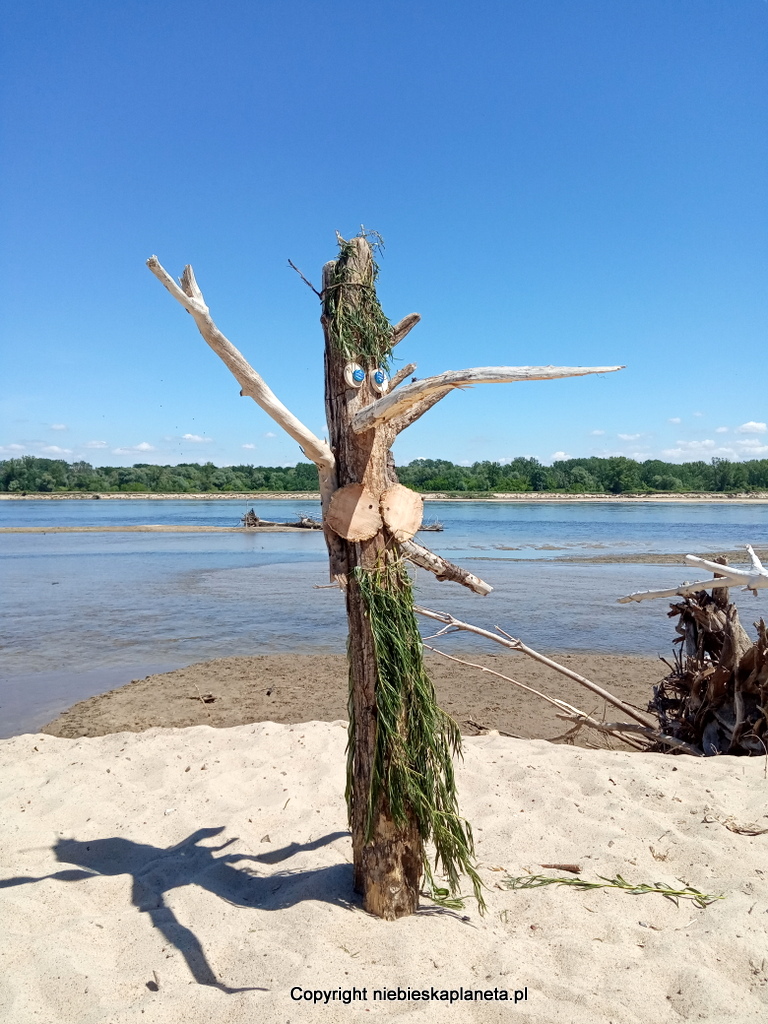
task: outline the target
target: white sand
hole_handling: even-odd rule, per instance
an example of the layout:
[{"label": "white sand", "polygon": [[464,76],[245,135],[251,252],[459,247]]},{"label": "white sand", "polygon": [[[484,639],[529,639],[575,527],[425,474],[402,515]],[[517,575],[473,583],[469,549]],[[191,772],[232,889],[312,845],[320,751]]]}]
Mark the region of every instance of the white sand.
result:
[{"label": "white sand", "polygon": [[[768,1020],[768,839],[730,832],[717,818],[768,827],[765,759],[701,759],[589,751],[493,735],[468,740],[459,779],[463,811],[474,825],[482,876],[489,885],[489,914],[481,919],[471,904],[463,916],[429,909],[393,924],[371,919],[353,900],[343,798],[345,730],[341,722],[289,726],[264,723],[227,729],[191,728],[68,740],[33,734],[1,741],[2,877],[0,1019],[16,1022],[211,1024],[277,1022],[352,1022],[382,1019],[589,1024],[699,1020],[733,1023]],[[542,872],[548,862],[578,862],[585,878],[620,874],[632,882],[684,883],[728,897],[702,910],[683,900],[678,908],[659,895],[553,887],[511,892],[498,886],[505,873]],[[526,989],[527,1002],[374,1002],[373,989],[405,989]],[[294,985],[307,989],[367,989],[368,1001],[322,1006],[290,999]]]}]

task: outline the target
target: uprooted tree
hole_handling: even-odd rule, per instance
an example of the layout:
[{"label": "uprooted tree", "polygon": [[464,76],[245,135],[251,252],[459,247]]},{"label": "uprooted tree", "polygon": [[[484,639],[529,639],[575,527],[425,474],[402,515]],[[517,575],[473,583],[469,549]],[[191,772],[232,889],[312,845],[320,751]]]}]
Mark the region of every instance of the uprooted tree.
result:
[{"label": "uprooted tree", "polygon": [[712,561],[688,554],[687,561],[710,569],[715,575],[713,579],[684,584],[674,589],[638,592],[620,599],[620,603],[671,597],[683,598],[670,606],[669,617],[676,619],[677,646],[669,674],[655,687],[649,710],[656,714],[662,733],[677,740],[691,752],[707,755],[726,754],[768,754],[768,629],[762,617],[755,624],[757,639],[753,644],[741,623],[737,607],[730,599],[729,585],[741,584],[756,595],[758,590],[768,588],[768,574],[752,547],[746,545],[751,564],[747,570],[730,567],[723,555]]},{"label": "uprooted tree", "polygon": [[324,265],[320,296],[325,340],[325,398],[330,444],[314,435],[279,400],[241,354],[216,328],[190,266],[186,267],[178,285],[153,256],[147,262],[150,269],[194,319],[203,338],[231,370],[245,395],[254,399],[296,442],[318,467],[325,534],[332,578],[345,593],[349,628],[348,651],[350,685],[347,799],[353,844],[355,884],[366,910],[389,921],[416,911],[423,876],[433,882],[432,866],[424,851],[427,841],[434,843],[435,867],[446,876],[451,894],[458,891],[460,874],[468,875],[482,907],[481,887],[475,868],[471,827],[459,815],[452,759],[461,749],[459,726],[437,707],[434,689],[426,673],[406,560],[485,595],[492,587],[413,541],[422,519],[422,498],[398,483],[390,449],[397,435],[453,390],[481,383],[552,379],[613,371],[621,367],[486,367],[447,372],[431,378],[403,383],[415,370],[413,363],[388,377],[392,350],[421,319],[413,313],[394,325],[385,317],[376,295],[377,267],[368,235],[347,240],[339,238],[339,258]]}]

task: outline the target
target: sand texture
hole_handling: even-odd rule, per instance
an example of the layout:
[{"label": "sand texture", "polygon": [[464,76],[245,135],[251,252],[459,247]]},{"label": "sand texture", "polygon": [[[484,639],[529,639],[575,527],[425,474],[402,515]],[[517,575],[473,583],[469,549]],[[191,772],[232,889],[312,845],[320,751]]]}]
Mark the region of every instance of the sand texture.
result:
[{"label": "sand texture", "polygon": [[[226,727],[267,720],[289,724],[310,720],[333,721],[347,717],[347,661],[341,655],[267,655],[216,659],[143,679],[74,705],[41,731],[61,737],[96,736],[114,732],[202,725]],[[431,654],[425,658],[442,708],[454,718],[467,736],[491,729],[527,738],[554,738],[569,729],[553,706],[496,677]],[[623,655],[567,654],[558,656],[562,664],[610,690],[614,695],[644,709],[652,695],[652,688],[668,670],[659,659]],[[600,699],[560,674],[521,655],[468,654],[463,650],[460,655],[590,712],[603,713],[610,722],[624,717]],[[576,742],[604,744],[597,733],[583,730]]]},{"label": "sand texture", "polygon": [[[498,1022],[512,1020],[534,1024],[641,1024],[678,1021],[755,1022],[768,1020],[768,835],[747,836],[726,826],[768,828],[764,759],[704,759],[581,749],[491,735],[468,739],[458,779],[462,809],[473,825],[490,912],[438,910],[426,900],[419,914],[390,924],[366,916],[351,890],[350,848],[343,799],[346,728],[342,722],[281,725],[266,722],[221,730],[205,726],[71,740],[36,734],[0,741],[2,900],[0,1018],[20,1024],[135,1024],[244,1024],[389,1020]],[[725,898],[703,909],[657,895],[554,887],[509,892],[503,885],[505,874],[559,873],[540,864],[578,863],[583,878],[622,875],[627,881],[690,886]],[[291,1000],[291,990],[353,990],[368,995],[346,1006],[335,999],[325,1006]],[[439,993],[459,990],[525,992],[518,1002],[441,1002]],[[373,1001],[374,989],[436,991],[437,1001]]]}]

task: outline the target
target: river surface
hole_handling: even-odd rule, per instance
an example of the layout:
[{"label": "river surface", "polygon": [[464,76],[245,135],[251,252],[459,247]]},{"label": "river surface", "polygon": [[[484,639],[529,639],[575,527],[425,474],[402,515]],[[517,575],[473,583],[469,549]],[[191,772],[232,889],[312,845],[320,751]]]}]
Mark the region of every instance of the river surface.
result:
[{"label": "river surface", "polygon": [[[0,610],[4,627],[0,639],[0,737],[35,729],[75,702],[147,674],[217,657],[264,653],[344,653],[346,630],[343,600],[338,590],[322,589],[328,581],[324,541],[321,533],[235,533],[62,533],[0,534]],[[590,651],[671,656],[673,634],[665,600],[618,606],[615,599],[634,590],[669,588],[699,577],[686,564],[588,564],[558,560],[567,557],[710,552],[768,543],[768,504],[654,504],[429,502],[424,518],[443,522],[445,532],[420,534],[418,540],[490,582],[496,589],[484,598],[418,570],[416,574],[418,602],[490,629],[496,624],[542,651]],[[225,499],[210,501],[0,501],[0,526],[201,525],[236,526],[249,504]],[[261,518],[292,521],[301,513],[319,517],[319,505],[310,501],[265,501],[255,507]],[[745,625],[768,611],[765,592],[758,598],[737,594]],[[456,652],[491,647],[466,633],[444,640],[444,649]],[[434,628],[424,619],[425,635]]]}]

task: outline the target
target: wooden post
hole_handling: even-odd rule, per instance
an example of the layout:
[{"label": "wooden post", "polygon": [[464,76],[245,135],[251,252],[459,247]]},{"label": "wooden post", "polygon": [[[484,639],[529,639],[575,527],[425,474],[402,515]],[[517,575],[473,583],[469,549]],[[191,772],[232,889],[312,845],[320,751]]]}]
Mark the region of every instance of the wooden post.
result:
[{"label": "wooden post", "polygon": [[[324,527],[332,577],[344,589],[349,628],[350,732],[347,797],[353,842],[355,886],[367,911],[390,921],[416,911],[423,872],[431,873],[424,855],[424,838],[431,838],[452,894],[458,891],[460,873],[469,875],[482,910],[481,883],[474,869],[471,828],[459,818],[451,758],[462,745],[458,727],[436,707],[433,689],[425,675],[410,586],[402,565],[404,558],[433,572],[438,579],[455,581],[482,595],[493,589],[487,583],[412,541],[419,520],[419,497],[398,484],[390,449],[397,435],[454,390],[480,383],[540,380],[608,372],[622,367],[484,367],[449,372],[395,389],[416,366],[411,364],[387,383],[380,366],[421,318],[413,313],[391,326],[380,310],[375,293],[376,266],[367,238],[339,239],[341,256],[324,267],[321,318],[325,334],[325,395],[330,444],[315,436],[280,400],[216,326],[189,265],[177,284],[153,255],[147,262],[150,270],[194,319],[204,340],[227,365],[241,386],[241,394],[255,400],[297,443],[318,468]],[[374,599],[387,605],[373,615]],[[386,648],[383,664],[377,652]]]},{"label": "wooden post", "polygon": [[[405,824],[395,824],[385,798],[380,794],[368,824],[369,807],[377,728],[376,694],[378,674],[374,642],[360,587],[354,575],[354,568],[370,569],[398,558],[397,544],[385,535],[383,520],[379,516],[379,529],[364,539],[343,539],[341,552],[331,552],[331,575],[346,578],[346,605],[349,627],[348,649],[350,682],[350,714],[354,727],[350,750],[349,803],[356,890],[363,895],[364,908],[379,917],[392,920],[417,910],[424,851],[418,825],[412,809]],[[352,418],[380,396],[371,384],[371,372],[378,369],[378,361],[366,363],[362,354],[355,359],[340,349],[329,310],[329,299],[351,311],[360,309],[361,289],[374,286],[370,244],[361,236],[348,243],[349,254],[343,266],[334,261],[324,266],[323,293],[326,297],[322,319],[325,336],[325,396],[330,445],[335,456],[338,487],[362,484],[362,514],[371,503],[378,514],[379,498],[396,480],[386,458],[395,435],[393,428],[386,426],[355,434],[351,428]],[[350,387],[346,366],[356,361],[365,372],[360,387]],[[355,530],[349,528],[344,531],[354,538]],[[350,486],[353,498],[358,496]]]}]

